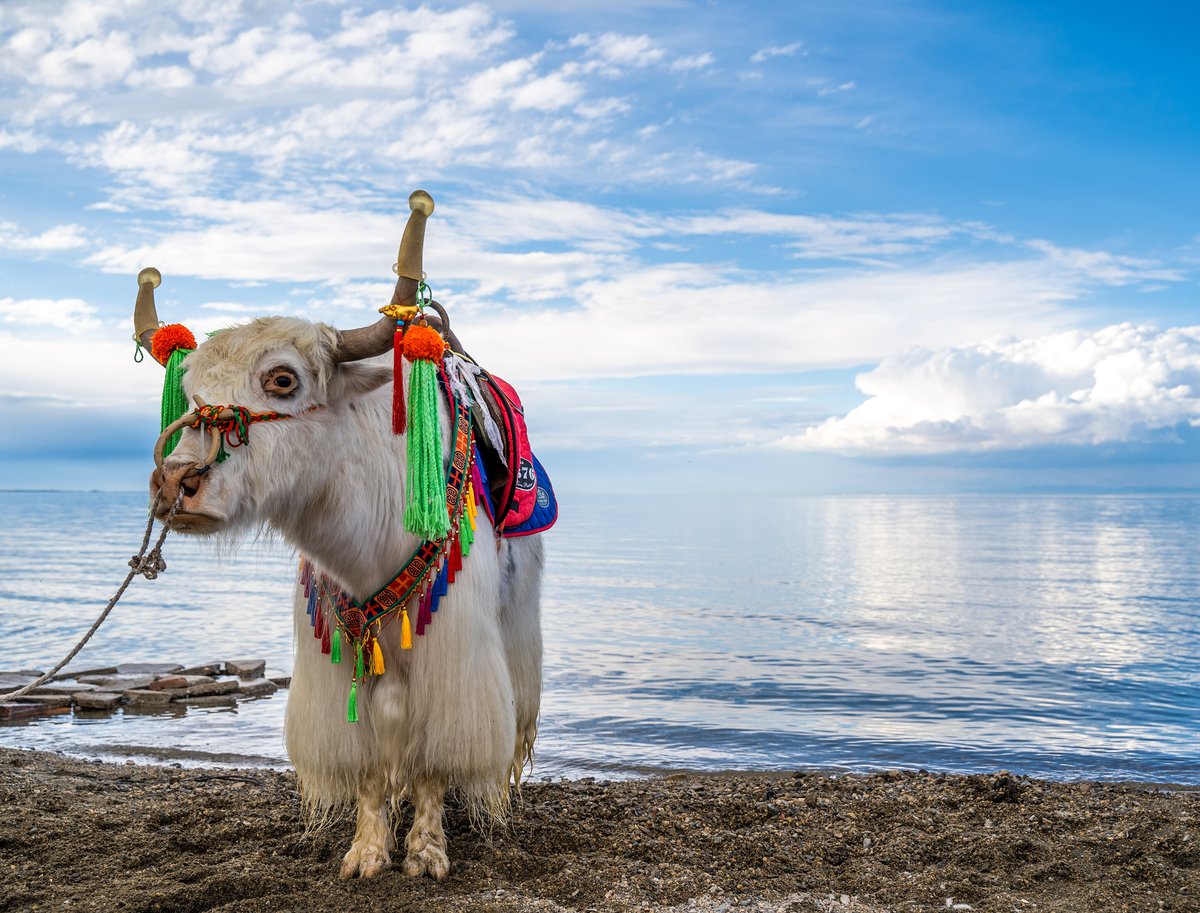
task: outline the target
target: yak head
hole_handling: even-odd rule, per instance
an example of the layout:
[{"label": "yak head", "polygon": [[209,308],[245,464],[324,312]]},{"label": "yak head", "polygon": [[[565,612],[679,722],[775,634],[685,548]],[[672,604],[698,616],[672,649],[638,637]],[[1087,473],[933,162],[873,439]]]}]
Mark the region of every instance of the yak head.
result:
[{"label": "yak head", "polygon": [[[182,360],[184,393],[198,408],[175,423],[182,434],[172,454],[162,457],[171,428],[165,430],[156,447],[150,490],[160,519],[175,509],[171,525],[178,531],[201,534],[235,531],[265,523],[285,531],[315,509],[337,507],[320,503],[350,469],[350,448],[362,449],[362,428],[387,424],[354,414],[387,409],[381,398],[368,409],[359,408],[364,396],[393,379],[391,367],[362,362],[391,349],[397,311],[412,310],[419,284],[425,220],[433,209],[433,200],[421,190],[410,196],[411,214],[404,233],[396,269],[399,276],[389,313],[374,324],[346,331],[293,317],[265,317],[214,334]],[[150,268],[139,275],[140,290],[135,315],[135,335],[148,349],[159,325],[152,295],[161,277]]]}]

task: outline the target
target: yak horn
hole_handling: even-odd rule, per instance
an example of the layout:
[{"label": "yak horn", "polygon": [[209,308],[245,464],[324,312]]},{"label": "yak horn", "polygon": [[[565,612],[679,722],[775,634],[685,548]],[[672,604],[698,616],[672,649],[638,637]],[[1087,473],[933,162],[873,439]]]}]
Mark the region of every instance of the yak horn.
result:
[{"label": "yak horn", "polygon": [[145,348],[149,350],[151,346],[151,339],[161,324],[157,315],[153,290],[160,285],[162,280],[160,271],[153,267],[147,267],[139,272],[137,279],[139,288],[134,308],[134,338]]},{"label": "yak horn", "polygon": [[434,210],[434,201],[428,193],[418,189],[409,196],[410,215],[403,233],[395,267],[398,277],[390,304],[381,311],[389,312],[372,325],[339,332],[337,348],[334,355],[334,362],[354,361],[379,355],[391,350],[397,318],[395,314],[404,312],[415,313],[415,301],[417,289],[422,278],[423,246],[427,219]]}]

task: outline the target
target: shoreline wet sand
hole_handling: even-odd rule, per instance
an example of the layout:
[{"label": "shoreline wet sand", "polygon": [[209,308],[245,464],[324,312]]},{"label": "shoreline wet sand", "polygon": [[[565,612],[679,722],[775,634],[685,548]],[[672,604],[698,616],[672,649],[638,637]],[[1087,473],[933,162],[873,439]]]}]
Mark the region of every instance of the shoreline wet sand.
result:
[{"label": "shoreline wet sand", "polygon": [[709,911],[934,911],[1195,911],[1200,910],[1200,791],[1193,787],[1049,782],[1000,773],[967,776],[895,771],[872,774],[684,774],[625,781],[529,782],[514,799],[511,822],[484,835],[472,829],[463,810],[450,802],[446,822],[453,868],[446,884],[406,877],[396,867],[374,879],[341,883],[336,872],[354,831],[350,819],[306,836],[293,775],[286,772],[108,764],[31,751],[0,749],[0,911],[155,911],[159,913],[272,913],[284,911],[471,910],[514,911],[666,909]]}]

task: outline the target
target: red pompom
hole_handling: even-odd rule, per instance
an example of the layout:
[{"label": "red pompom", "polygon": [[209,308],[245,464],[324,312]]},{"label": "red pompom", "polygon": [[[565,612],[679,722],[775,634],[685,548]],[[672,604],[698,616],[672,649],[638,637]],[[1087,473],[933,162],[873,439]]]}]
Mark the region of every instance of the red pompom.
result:
[{"label": "red pompom", "polygon": [[404,336],[403,345],[405,357],[412,361],[423,359],[432,361],[437,364],[441,362],[446,344],[440,335],[433,328],[417,324],[408,328]]},{"label": "red pompom", "polygon": [[171,324],[159,328],[154,334],[151,340],[151,353],[155,360],[165,365],[172,353],[178,349],[194,350],[196,346],[196,340],[192,333],[182,324]]}]

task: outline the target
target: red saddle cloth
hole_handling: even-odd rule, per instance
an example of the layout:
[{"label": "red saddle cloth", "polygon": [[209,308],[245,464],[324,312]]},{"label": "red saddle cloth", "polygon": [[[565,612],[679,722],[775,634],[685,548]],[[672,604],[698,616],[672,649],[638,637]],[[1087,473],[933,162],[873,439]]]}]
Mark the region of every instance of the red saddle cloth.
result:
[{"label": "red saddle cloth", "polygon": [[[479,446],[480,459],[476,461],[483,479],[482,490],[490,492],[489,516],[504,537],[531,535],[551,528],[557,518],[557,502],[548,476],[531,449],[521,401],[514,388],[504,380],[485,372],[479,376],[497,407],[491,410],[503,437],[505,454],[498,454],[484,443]],[[477,441],[486,441],[486,436],[477,434]]]}]

